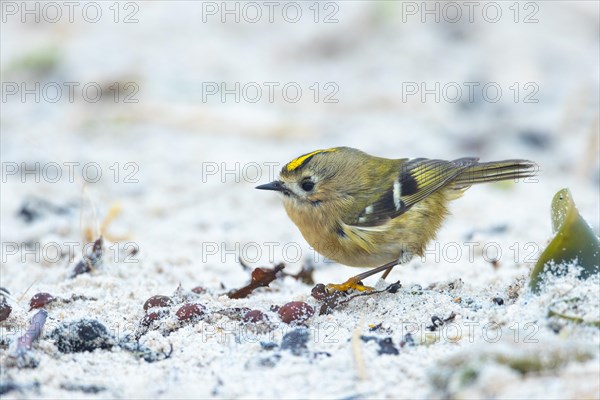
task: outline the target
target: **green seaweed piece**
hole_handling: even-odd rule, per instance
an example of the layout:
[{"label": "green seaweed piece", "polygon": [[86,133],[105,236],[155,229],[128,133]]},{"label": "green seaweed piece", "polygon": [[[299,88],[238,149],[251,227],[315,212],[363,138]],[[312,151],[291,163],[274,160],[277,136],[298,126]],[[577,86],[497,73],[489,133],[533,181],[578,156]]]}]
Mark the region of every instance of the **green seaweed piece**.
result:
[{"label": "green seaweed piece", "polygon": [[[552,228],[555,236],[540,256],[531,274],[529,286],[534,293],[539,293],[542,277],[546,271],[550,270],[549,265],[553,263],[558,264],[567,263],[577,259],[577,264],[582,267],[579,278],[584,279],[599,273],[600,255],[600,240],[579,213],[568,189],[564,188],[557,192],[552,200],[551,211]],[[562,274],[567,273],[563,270]]]}]

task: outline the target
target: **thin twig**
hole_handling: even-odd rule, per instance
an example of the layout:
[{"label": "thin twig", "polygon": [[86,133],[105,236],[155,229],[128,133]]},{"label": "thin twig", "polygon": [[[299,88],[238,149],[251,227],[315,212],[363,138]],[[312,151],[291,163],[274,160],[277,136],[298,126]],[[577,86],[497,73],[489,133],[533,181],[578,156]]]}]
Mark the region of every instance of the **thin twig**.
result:
[{"label": "thin twig", "polygon": [[362,352],[361,343],[360,339],[362,330],[364,326],[364,313],[361,313],[360,321],[358,325],[353,332],[351,341],[353,354],[356,365],[357,375],[358,379],[363,381],[369,378],[368,376],[364,359]]}]

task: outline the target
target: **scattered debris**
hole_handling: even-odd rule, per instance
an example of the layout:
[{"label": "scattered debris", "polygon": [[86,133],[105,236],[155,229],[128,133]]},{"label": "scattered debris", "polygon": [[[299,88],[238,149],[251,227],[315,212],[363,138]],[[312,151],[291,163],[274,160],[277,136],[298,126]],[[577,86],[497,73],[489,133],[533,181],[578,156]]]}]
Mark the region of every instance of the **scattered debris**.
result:
[{"label": "scattered debris", "polygon": [[437,329],[445,324],[454,320],[456,316],[455,312],[451,312],[449,316],[447,318],[443,319],[435,315],[431,316],[432,325],[426,327],[426,330],[433,332],[437,330]]},{"label": "scattered debris", "polygon": [[307,261],[307,262],[303,263],[301,269],[298,273],[294,274],[288,274],[284,273],[284,276],[289,276],[308,285],[315,285],[313,274],[315,268],[313,264]]},{"label": "scattered debris", "polygon": [[30,197],[25,200],[16,215],[28,224],[34,222],[48,214],[63,215],[70,213],[71,209],[74,205],[60,206],[55,205],[44,199],[37,197]]},{"label": "scattered debris", "polygon": [[252,272],[251,282],[246,286],[232,292],[228,293],[228,297],[232,299],[236,299],[245,298],[249,295],[256,289],[260,287],[264,287],[268,286],[271,282],[275,280],[277,273],[285,268],[284,264],[280,263],[271,269],[265,268],[255,268]]},{"label": "scattered debris", "polygon": [[72,383],[60,383],[60,388],[67,391],[80,392],[91,394],[96,394],[103,391],[107,390],[105,387],[96,385],[88,385]]},{"label": "scattered debris", "polygon": [[130,337],[127,337],[123,342],[119,343],[119,347],[136,355],[137,357],[142,358],[147,362],[151,363],[164,360],[170,358],[173,352],[173,345],[169,341],[169,351],[167,352],[156,351],[149,348],[139,343],[138,339],[132,342]]},{"label": "scattered debris", "polygon": [[36,294],[31,298],[29,303],[30,307],[30,311],[34,309],[43,308],[47,308],[48,305],[61,303],[62,304],[67,304],[72,302],[81,300],[86,301],[96,301],[97,299],[92,297],[88,297],[83,295],[72,294],[70,298],[63,298],[57,297],[45,292],[41,292]]},{"label": "scattered debris", "polygon": [[399,355],[399,350],[395,346],[391,337],[381,338],[374,336],[364,336],[364,335],[359,338],[364,342],[375,341],[379,346],[378,355],[388,354],[393,355]]},{"label": "scattered debris", "polygon": [[231,319],[236,320],[242,320],[245,315],[249,312],[251,311],[251,309],[247,307],[230,307],[232,308],[228,308],[221,310],[215,312],[215,313],[223,315]]},{"label": "scattered debris", "polygon": [[402,348],[406,346],[410,347],[414,347],[416,344],[412,335],[409,331],[408,333],[406,333],[400,343],[400,347]]},{"label": "scattered debris", "polygon": [[102,259],[103,251],[103,239],[101,235],[94,243],[91,251],[89,255],[84,255],[82,259],[78,262],[69,276],[71,279],[81,274],[88,273],[94,270],[100,263]]},{"label": "scattered debris", "polygon": [[243,318],[244,323],[245,322],[253,323],[264,322],[268,322],[269,320],[266,314],[259,310],[251,310],[246,313]]},{"label": "scattered debris", "polygon": [[4,395],[9,393],[13,391],[24,392],[29,391],[33,391],[38,392],[40,386],[39,382],[35,381],[30,384],[19,384],[12,381],[4,382],[4,379],[0,384],[0,395]]}]

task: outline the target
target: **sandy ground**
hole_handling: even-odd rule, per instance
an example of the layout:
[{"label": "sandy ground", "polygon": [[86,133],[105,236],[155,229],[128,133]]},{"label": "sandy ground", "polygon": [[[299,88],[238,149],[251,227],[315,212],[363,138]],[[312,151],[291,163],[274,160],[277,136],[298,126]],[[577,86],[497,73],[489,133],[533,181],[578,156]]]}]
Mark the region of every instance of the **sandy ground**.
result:
[{"label": "sandy ground", "polygon": [[[460,20],[440,4],[438,16],[422,14],[421,2],[383,2],[277,3],[270,23],[267,6],[259,1],[260,21],[245,3],[228,3],[236,15],[223,14],[221,2],[155,2],[98,3],[102,13],[96,23],[94,9],[76,8],[70,23],[65,5],[57,23],[52,9],[39,8],[40,24],[19,9],[3,8],[1,48],[2,99],[1,284],[12,312],[0,325],[0,375],[3,398],[232,398],[429,398],[600,398],[599,327],[547,316],[562,301],[576,298],[585,321],[599,320],[600,280],[577,281],[572,274],[551,281],[539,296],[527,290],[528,274],[551,236],[550,201],[556,190],[569,187],[582,215],[598,233],[599,5],[594,2],[546,2],[478,4],[470,21],[464,3]],[[476,155],[483,160],[527,158],[540,164],[537,180],[475,187],[451,206],[452,213],[425,257],[395,270],[385,282],[366,281],[380,288],[400,280],[401,290],[357,298],[325,315],[319,315],[320,302],[310,296],[313,285],[285,276],[237,301],[225,294],[248,283],[251,273],[240,266],[239,257],[253,268],[283,264],[290,275],[312,263],[315,283],[341,282],[359,270],[326,261],[308,246],[274,194],[253,190],[255,185],[268,182],[289,159],[312,150],[338,145],[352,146],[380,156],[454,158]],[[29,353],[30,368],[19,368],[11,356],[37,310],[29,310],[29,299],[41,291],[62,299],[48,304],[45,328]],[[92,351],[70,352],[59,344],[83,318],[105,325]],[[91,272],[68,278],[87,244],[102,228],[105,239],[102,261]],[[302,300],[318,311],[302,325],[282,323],[276,307]],[[170,296],[173,302],[145,330],[141,327],[146,299],[158,294]],[[202,318],[180,322],[177,312],[184,301],[205,306]],[[243,307],[264,312],[269,322],[243,322]],[[115,209],[122,210],[106,227],[101,223]]]}]

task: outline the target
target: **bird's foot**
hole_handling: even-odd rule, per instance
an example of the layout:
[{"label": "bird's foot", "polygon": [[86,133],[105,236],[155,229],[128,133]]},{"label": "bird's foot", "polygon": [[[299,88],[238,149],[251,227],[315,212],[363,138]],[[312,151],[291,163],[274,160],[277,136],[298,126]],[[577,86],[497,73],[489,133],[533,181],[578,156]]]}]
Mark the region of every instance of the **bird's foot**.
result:
[{"label": "bird's foot", "polygon": [[340,292],[345,292],[351,289],[353,289],[361,292],[370,291],[374,290],[374,288],[367,286],[363,285],[361,281],[356,277],[352,277],[345,282],[340,284],[329,284],[326,286],[329,293]]}]

